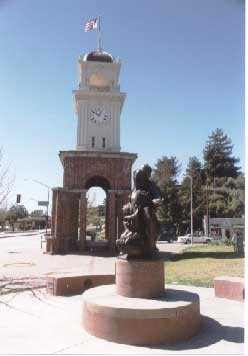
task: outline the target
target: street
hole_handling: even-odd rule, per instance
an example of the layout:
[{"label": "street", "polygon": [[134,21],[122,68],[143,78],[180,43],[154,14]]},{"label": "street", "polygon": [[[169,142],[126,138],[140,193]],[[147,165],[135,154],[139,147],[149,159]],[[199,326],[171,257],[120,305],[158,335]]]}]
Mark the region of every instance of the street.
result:
[{"label": "street", "polygon": [[[45,277],[49,274],[60,272],[61,273],[77,272],[88,273],[114,273],[115,269],[115,257],[108,257],[89,255],[82,255],[74,253],[63,255],[51,255],[42,253],[41,246],[41,233],[37,231],[35,235],[26,235],[26,233],[17,233],[10,237],[3,238],[3,233],[0,238],[0,273],[1,279],[26,278],[39,279],[44,282]],[[170,253],[176,253],[181,251],[186,247],[184,245],[176,243],[158,242],[157,246],[161,252],[162,258],[168,259],[167,255]]]}]

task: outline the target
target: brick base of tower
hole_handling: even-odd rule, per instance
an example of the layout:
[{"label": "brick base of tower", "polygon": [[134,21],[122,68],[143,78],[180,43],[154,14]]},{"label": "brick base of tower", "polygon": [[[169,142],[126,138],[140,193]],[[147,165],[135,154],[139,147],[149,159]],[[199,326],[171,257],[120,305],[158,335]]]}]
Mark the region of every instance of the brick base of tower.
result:
[{"label": "brick base of tower", "polygon": [[[122,206],[128,202],[128,197],[131,191],[131,179],[132,165],[137,157],[136,154],[121,152],[66,151],[61,151],[59,155],[64,170],[63,183],[63,187],[53,188],[51,235],[47,237],[46,253],[66,253],[77,250],[84,252],[92,248],[86,240],[86,224],[87,202],[86,196],[87,190],[94,186],[102,188],[106,193],[106,217],[105,230],[106,240],[98,246],[112,253],[115,253],[115,241],[121,234],[123,229],[122,222]],[[97,242],[95,245],[97,249]]]}]

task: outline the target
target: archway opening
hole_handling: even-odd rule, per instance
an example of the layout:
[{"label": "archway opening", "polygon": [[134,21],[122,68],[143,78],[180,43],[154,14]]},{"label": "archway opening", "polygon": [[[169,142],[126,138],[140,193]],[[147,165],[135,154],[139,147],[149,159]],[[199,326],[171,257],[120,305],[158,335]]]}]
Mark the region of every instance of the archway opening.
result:
[{"label": "archway opening", "polygon": [[95,241],[99,241],[106,240],[106,213],[107,195],[105,190],[100,187],[92,186],[94,187],[89,188],[86,195],[87,199],[87,204],[86,227],[86,240]]}]

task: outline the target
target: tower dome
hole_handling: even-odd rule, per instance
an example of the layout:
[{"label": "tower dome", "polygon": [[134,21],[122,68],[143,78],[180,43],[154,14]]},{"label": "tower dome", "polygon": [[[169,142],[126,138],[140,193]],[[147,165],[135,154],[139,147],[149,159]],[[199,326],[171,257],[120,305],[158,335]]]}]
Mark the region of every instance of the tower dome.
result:
[{"label": "tower dome", "polygon": [[94,61],[98,62],[113,63],[113,56],[106,52],[94,51],[92,51],[84,56],[84,61]]}]

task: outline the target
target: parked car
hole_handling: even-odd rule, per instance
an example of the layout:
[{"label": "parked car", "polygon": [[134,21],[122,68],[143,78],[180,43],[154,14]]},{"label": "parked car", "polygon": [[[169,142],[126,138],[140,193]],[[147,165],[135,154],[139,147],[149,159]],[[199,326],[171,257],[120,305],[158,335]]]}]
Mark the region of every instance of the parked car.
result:
[{"label": "parked car", "polygon": [[158,238],[158,241],[167,241],[169,243],[173,242],[171,241],[176,241],[176,227],[173,225],[162,225],[160,230],[160,234]]},{"label": "parked car", "polygon": [[[193,243],[204,243],[208,244],[212,242],[213,240],[213,238],[212,237],[204,236],[193,236]],[[190,244],[191,242],[191,236],[192,235],[188,234],[184,236],[179,236],[177,240],[178,242],[186,244]]]}]

